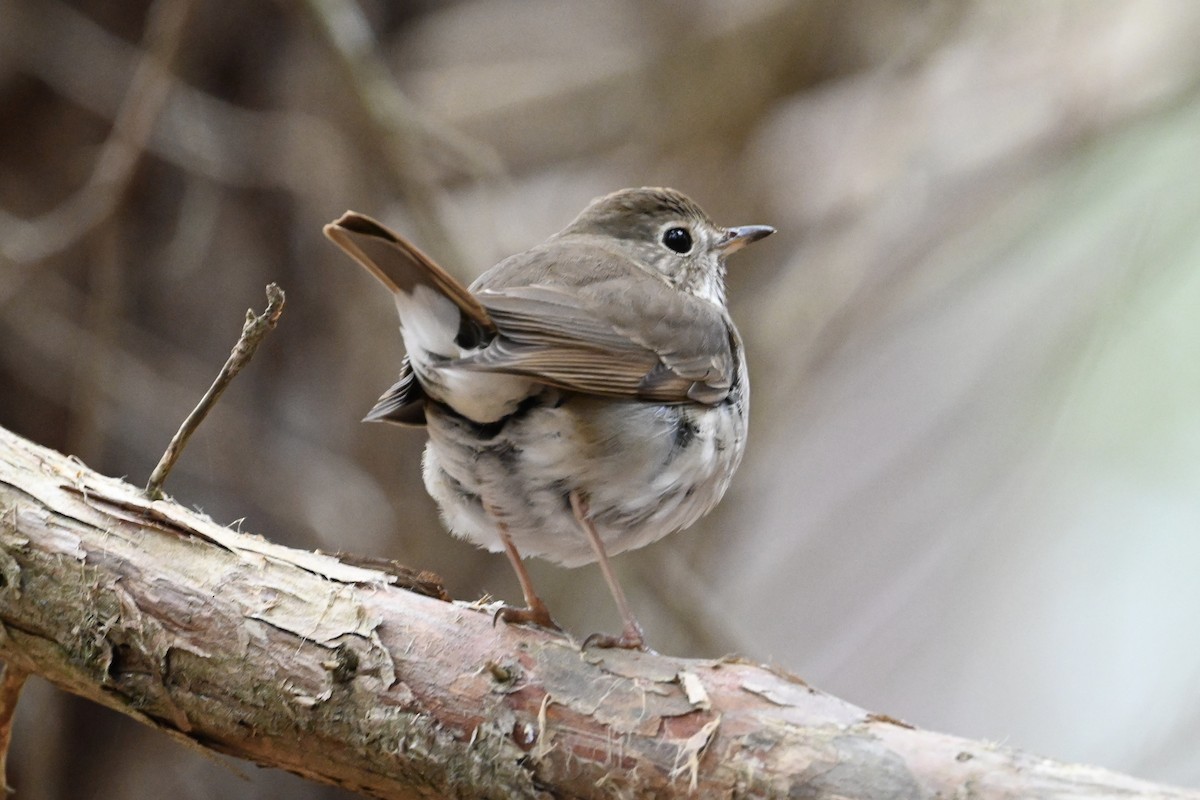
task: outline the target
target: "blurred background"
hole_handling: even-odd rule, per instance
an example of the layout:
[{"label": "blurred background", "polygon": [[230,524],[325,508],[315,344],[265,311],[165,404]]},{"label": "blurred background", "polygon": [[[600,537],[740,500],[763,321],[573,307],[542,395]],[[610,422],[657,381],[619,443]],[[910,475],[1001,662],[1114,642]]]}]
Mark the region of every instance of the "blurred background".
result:
[{"label": "blurred background", "polygon": [[[357,422],[394,378],[402,352],[390,298],[320,235],[321,225],[351,207],[403,231],[464,279],[561,229],[593,197],[624,186],[671,185],[690,194],[721,224],[774,224],[780,234],[734,258],[729,281],[734,315],[746,341],[754,390],[750,451],[724,503],[701,525],[614,561],[655,649],[678,655],[740,654],[782,666],[855,703],[923,726],[1200,788],[1200,24],[1200,5],[1189,0],[841,0],[663,3],[531,0],[245,2],[0,0],[0,425],[140,484],[228,354],[248,306],[262,310],[269,280],[287,290],[284,318],[194,440],[166,487],[181,502],[289,545],[386,557],[441,573],[455,597],[521,597],[506,562],[448,537],[419,481],[423,433]],[[33,681],[20,706],[9,778],[24,800],[96,798],[344,798],[348,795],[236,761],[205,758],[117,716]],[[619,627],[599,571],[532,564],[533,578],[561,622],[580,635]]]}]

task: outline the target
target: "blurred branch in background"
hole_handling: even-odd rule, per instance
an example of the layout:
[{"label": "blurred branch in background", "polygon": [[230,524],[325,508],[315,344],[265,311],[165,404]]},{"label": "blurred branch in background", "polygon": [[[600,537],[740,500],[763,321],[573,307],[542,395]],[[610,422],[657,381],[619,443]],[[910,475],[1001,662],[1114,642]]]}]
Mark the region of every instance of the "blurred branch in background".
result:
[{"label": "blurred branch in background", "polygon": [[[113,122],[112,132],[100,150],[91,174],[83,187],[51,211],[34,220],[22,220],[0,210],[0,249],[6,259],[25,268],[73,245],[83,236],[106,220],[119,205],[150,134],[164,107],[171,84],[169,77],[172,62],[180,46],[193,0],[156,0],[150,8],[141,56]],[[7,282],[0,285],[0,305],[9,299],[18,287],[13,276],[21,273],[9,269]]]},{"label": "blurred branch in background", "polygon": [[92,288],[86,312],[90,334],[74,365],[71,401],[73,412],[67,438],[71,452],[99,453],[103,440],[104,417],[95,400],[109,375],[102,354],[121,315],[121,264],[116,249],[116,234],[113,223],[151,133],[163,110],[169,93],[171,65],[179,49],[192,4],[191,0],[158,0],[149,9],[141,54],[109,131],[84,186],[44,214],[32,220],[22,219],[0,208],[0,257],[8,262],[4,280],[0,282],[0,308],[10,301],[30,272],[52,255],[66,251],[98,228],[96,254],[89,277]]},{"label": "blurred branch in background", "polygon": [[[444,535],[420,481],[421,436],[356,423],[394,376],[401,356],[392,309],[320,239],[320,226],[350,206],[376,214],[469,275],[561,228],[590,198],[625,185],[668,184],[688,192],[722,223],[770,222],[781,234],[733,268],[729,286],[754,381],[748,458],[718,512],[687,532],[613,562],[655,642],[669,652],[773,659],[837,694],[929,726],[1200,786],[1200,765],[1184,744],[1200,737],[1200,644],[1194,635],[1200,443],[1198,168],[1200,7],[1191,0],[980,1],[836,0],[664,3],[505,0],[193,3],[171,64],[143,97],[134,86],[156,62],[154,32],[180,3],[11,0],[0,5],[0,231],[42,224],[92,192],[102,161],[127,159],[119,189],[45,238],[0,237],[0,253],[24,247],[37,261],[0,263],[0,423],[113,474],[144,475],[228,348],[228,308],[274,281],[288,287],[289,320],[203,427],[172,477],[172,494],[222,520],[240,516],[289,544],[395,558],[442,573],[454,595],[516,596],[504,563]],[[239,778],[47,690],[33,679],[18,712],[9,771],[25,800],[193,795],[346,798],[270,772]],[[533,563],[534,579],[569,628],[607,628],[598,576]],[[121,132],[135,102],[140,140]]]},{"label": "blurred branch in background", "polygon": [[438,260],[461,268],[464,257],[438,211],[445,178],[438,174],[448,167],[476,182],[501,177],[503,167],[497,153],[484,143],[470,139],[446,123],[435,121],[403,95],[383,58],[368,23],[355,0],[306,0],[304,7],[327,42],[370,131],[381,162],[394,181],[416,223],[418,234]]},{"label": "blurred branch in background", "polygon": [[[350,141],[336,123],[303,109],[257,110],[239,106],[182,82],[178,77],[164,73],[157,77],[167,82],[166,107],[144,144],[146,150],[183,171],[229,186],[243,188],[280,188],[308,199],[328,191],[332,181],[346,172],[353,157]],[[59,0],[9,0],[3,8],[7,23],[0,28],[0,37],[10,69],[34,76],[59,96],[60,101],[86,110],[108,121],[117,118],[133,77],[145,57],[141,50],[109,32],[84,13]],[[145,10],[131,4],[125,12],[136,17]],[[303,154],[321,154],[305,163]],[[249,37],[256,32],[251,28],[242,31]]]}]

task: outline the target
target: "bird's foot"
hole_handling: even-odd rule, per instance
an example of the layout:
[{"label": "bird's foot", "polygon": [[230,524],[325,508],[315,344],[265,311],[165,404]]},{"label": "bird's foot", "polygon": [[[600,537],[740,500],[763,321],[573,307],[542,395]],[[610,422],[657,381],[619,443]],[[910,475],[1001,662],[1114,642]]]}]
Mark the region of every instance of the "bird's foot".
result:
[{"label": "bird's foot", "polygon": [[650,652],[645,644],[642,629],[637,623],[632,621],[627,623],[621,635],[617,636],[595,633],[587,637],[583,642],[582,649],[586,650],[591,647],[604,648],[613,648],[635,650],[646,652]]},{"label": "bird's foot", "polygon": [[527,608],[520,608],[504,605],[497,610],[493,618],[493,626],[498,621],[502,620],[507,624],[532,624],[537,627],[554,632],[563,632],[562,628],[553,620],[544,604],[539,603]]}]

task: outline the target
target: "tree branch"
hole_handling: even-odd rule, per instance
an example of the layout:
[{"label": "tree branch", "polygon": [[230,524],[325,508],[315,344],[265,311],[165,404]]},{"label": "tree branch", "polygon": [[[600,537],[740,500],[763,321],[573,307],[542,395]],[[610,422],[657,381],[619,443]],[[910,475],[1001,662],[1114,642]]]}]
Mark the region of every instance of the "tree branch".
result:
[{"label": "tree branch", "polygon": [[486,610],[445,600],[436,581],[401,569],[359,566],[328,555],[294,550],[226,529],[169,501],[150,501],[137,489],[0,429],[0,659],[124,713],[179,740],[378,797],[905,797],[1039,798],[1142,796],[1198,799],[1200,793],[1159,787],[1102,770],[1056,763],[1004,748],[924,731],[845,703],[780,672],[734,659],[710,661],[613,651],[580,652],[576,644],[543,631],[493,625]]}]

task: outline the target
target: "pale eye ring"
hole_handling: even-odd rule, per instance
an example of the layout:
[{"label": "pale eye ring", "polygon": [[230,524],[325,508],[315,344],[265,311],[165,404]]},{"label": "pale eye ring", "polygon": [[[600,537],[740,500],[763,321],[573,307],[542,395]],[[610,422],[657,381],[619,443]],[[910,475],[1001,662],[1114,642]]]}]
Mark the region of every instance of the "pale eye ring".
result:
[{"label": "pale eye ring", "polygon": [[692,236],[686,228],[680,227],[671,227],[662,233],[662,243],[669,249],[679,254],[686,254],[692,249],[693,243]]}]

